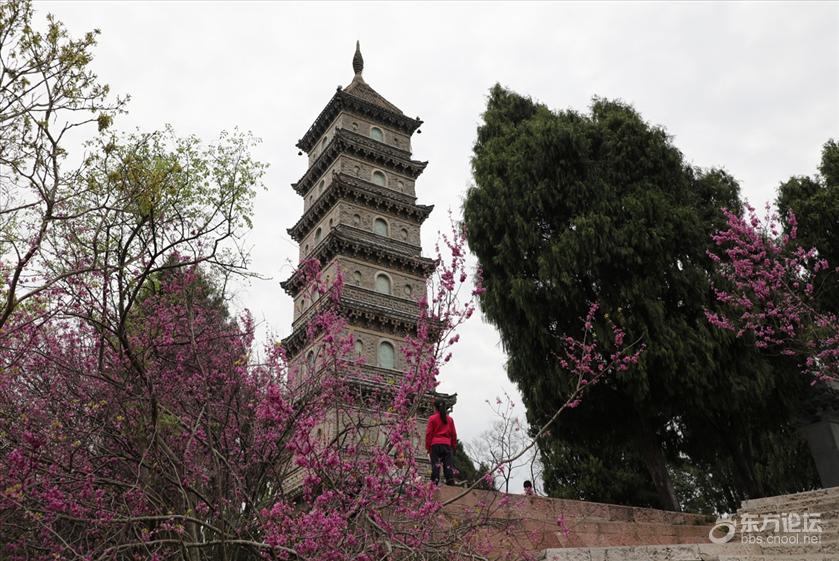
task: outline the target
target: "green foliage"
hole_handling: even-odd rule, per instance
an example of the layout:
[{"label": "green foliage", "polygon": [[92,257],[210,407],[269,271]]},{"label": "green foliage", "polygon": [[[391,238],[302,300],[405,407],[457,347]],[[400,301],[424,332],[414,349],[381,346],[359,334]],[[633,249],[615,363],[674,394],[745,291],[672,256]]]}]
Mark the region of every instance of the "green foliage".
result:
[{"label": "green foliage", "polygon": [[[734,460],[741,478],[730,483],[731,499],[799,489],[812,485],[812,470],[781,466],[760,436],[786,433],[805,390],[792,366],[757,355],[749,346],[711,328],[704,319],[704,310],[714,305],[709,286],[711,266],[706,254],[712,233],[723,224],[720,207],[739,208],[737,182],[722,170],[703,171],[690,166],[662,128],[648,125],[630,105],[596,98],[588,115],[570,111],[556,112],[496,85],[491,94],[473,153],[474,186],[467,194],[463,213],[471,247],[480,261],[487,290],[480,300],[483,312],[498,328],[509,357],[508,374],[521,390],[532,427],[544,423],[567,393],[571,382],[555,360],[564,334],[575,334],[589,302],[598,302],[606,317],[626,329],[628,341],[643,341],[647,346],[639,367],[592,388],[582,405],[566,414],[541,448],[548,492],[563,496],[678,508],[670,473],[687,458],[702,470],[723,472]],[[722,509],[730,502],[717,496],[709,499]],[[781,471],[784,477],[771,479],[761,473]],[[605,334],[606,324],[595,326]]]},{"label": "green foliage", "polygon": [[651,487],[640,455],[632,447],[606,445],[602,442],[594,442],[576,443],[555,438],[548,441],[548,445],[542,447],[542,458],[545,469],[543,475],[545,490],[549,496],[580,500],[587,500],[617,504],[632,504],[638,506],[658,506],[658,497]]},{"label": "green foliage", "polygon": [[[0,139],[0,207],[0,272],[5,282],[0,294],[0,328],[19,310],[33,310],[27,303],[34,296],[65,287],[75,300],[50,304],[74,310],[69,315],[92,322],[104,340],[130,348],[130,336],[138,321],[133,309],[168,271],[185,266],[200,265],[201,273],[223,284],[229,274],[247,274],[247,250],[242,246],[245,230],[250,229],[254,194],[266,167],[250,156],[256,140],[246,133],[223,133],[215,144],[204,144],[196,136],[178,137],[171,128],[149,133],[126,134],[112,131],[114,116],[124,111],[127,98],[113,98],[91,69],[97,31],[74,39],[59,21],[48,15],[45,30],[34,24],[32,4],[25,0],[0,3]],[[70,158],[65,143],[85,142],[85,153]],[[130,355],[135,369],[141,370],[141,356],[136,352]]]},{"label": "green foliage", "polygon": [[[0,131],[4,140],[3,158],[8,160],[7,165],[20,166],[32,159],[34,153],[49,151],[51,142],[59,142],[56,129],[67,128],[61,117],[70,118],[70,112],[78,112],[81,116],[73,125],[84,124],[86,118],[95,118],[93,113],[100,112],[100,119],[109,123],[112,115],[120,111],[124,101],[108,102],[108,86],[100,83],[89,67],[98,31],[88,32],[80,38],[71,38],[63,24],[48,13],[46,31],[39,31],[31,25],[33,14],[32,4],[28,1],[16,0],[0,3],[0,51],[2,51],[3,71],[0,75]],[[46,139],[44,134],[52,128],[53,138]],[[39,140],[48,140],[43,147],[38,145]]]},{"label": "green foliage", "polygon": [[108,86],[100,82],[90,66],[97,33],[89,32],[78,38],[71,37],[63,25],[48,14],[46,29],[40,30],[34,27],[32,3],[26,0],[0,2],[0,148],[0,265],[0,274],[7,282],[0,296],[0,326],[4,325],[19,305],[54,283],[57,278],[42,274],[49,271],[52,260],[48,239],[56,223],[73,219],[66,208],[85,187],[78,181],[83,172],[68,159],[67,143],[97,130],[101,133],[107,128],[115,114],[122,112],[127,98],[111,99]]},{"label": "green foliage", "polygon": [[88,160],[90,170],[87,177],[88,189],[98,197],[121,198],[131,202],[130,210],[139,219],[149,219],[154,211],[177,212],[180,218],[199,224],[209,223],[224,215],[234,227],[251,227],[252,200],[254,195],[253,186],[258,184],[266,166],[251,159],[249,150],[258,142],[249,135],[240,133],[222,133],[217,144],[206,146],[196,136],[178,137],[170,126],[163,130],[147,134],[137,134],[111,137],[92,145],[96,150]]},{"label": "green foliage", "polygon": [[456,479],[469,482],[474,482],[481,475],[476,468],[471,458],[469,457],[460,441],[458,441],[457,446],[453,452],[453,467],[457,472]]},{"label": "green foliage", "polygon": [[[168,127],[162,131],[145,134],[110,135],[91,142],[83,176],[85,188],[67,204],[66,212],[77,218],[56,224],[50,243],[57,249],[50,265],[56,276],[68,276],[68,270],[88,285],[96,300],[87,307],[93,320],[115,336],[125,338],[138,321],[132,310],[137,303],[156,291],[163,279],[185,266],[201,264],[202,275],[222,286],[227,274],[246,274],[247,253],[241,246],[242,234],[250,227],[254,189],[259,185],[265,166],[251,158],[250,151],[256,141],[248,135],[223,133],[217,143],[206,145],[194,136],[179,137]],[[202,301],[202,305],[222,310],[223,302]],[[202,277],[194,286],[212,294]]]},{"label": "green foliage", "polygon": [[[464,448],[462,442],[458,441],[457,446],[453,453],[453,467],[457,471],[456,480],[463,481],[470,485],[482,478],[492,467],[481,462],[476,468],[474,463]],[[482,479],[476,488],[484,490],[495,490],[494,486],[489,482]]]}]

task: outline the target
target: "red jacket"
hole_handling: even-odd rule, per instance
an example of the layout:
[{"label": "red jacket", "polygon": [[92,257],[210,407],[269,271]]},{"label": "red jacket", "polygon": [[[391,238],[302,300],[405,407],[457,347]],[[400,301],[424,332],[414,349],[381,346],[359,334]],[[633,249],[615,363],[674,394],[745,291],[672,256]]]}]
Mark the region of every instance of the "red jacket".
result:
[{"label": "red jacket", "polygon": [[426,431],[426,450],[430,453],[432,445],[437,444],[443,444],[451,446],[452,450],[456,449],[457,438],[455,426],[454,422],[451,416],[446,417],[447,422],[444,424],[437,411],[428,420]]}]

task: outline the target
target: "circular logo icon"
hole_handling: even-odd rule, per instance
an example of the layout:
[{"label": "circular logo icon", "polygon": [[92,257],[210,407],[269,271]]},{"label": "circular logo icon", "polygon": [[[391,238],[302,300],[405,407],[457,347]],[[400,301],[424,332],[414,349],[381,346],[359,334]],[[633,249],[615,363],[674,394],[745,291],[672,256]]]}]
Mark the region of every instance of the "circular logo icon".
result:
[{"label": "circular logo icon", "polygon": [[[727,543],[733,539],[736,531],[736,526],[734,522],[726,520],[720,520],[713,526],[709,532],[709,539],[712,543],[721,544]],[[725,535],[720,535],[723,531]]]}]

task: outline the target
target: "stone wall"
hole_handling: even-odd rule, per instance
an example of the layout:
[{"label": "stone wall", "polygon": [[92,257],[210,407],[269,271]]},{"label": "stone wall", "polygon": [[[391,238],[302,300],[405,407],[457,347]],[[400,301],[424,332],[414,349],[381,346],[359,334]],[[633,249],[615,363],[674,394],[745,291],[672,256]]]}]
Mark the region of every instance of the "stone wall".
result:
[{"label": "stone wall", "polygon": [[[493,550],[492,558],[500,558],[509,553],[525,552],[536,554],[547,549],[613,546],[630,546],[648,544],[681,544],[706,543],[714,519],[703,515],[672,512],[653,509],[542,497],[533,497],[486,491],[474,491],[463,498],[445,507],[446,516],[454,521],[468,517],[480,509],[488,513],[493,529],[483,532],[483,537]],[[438,492],[441,501],[455,498],[463,489],[456,487],[441,486]]]}]

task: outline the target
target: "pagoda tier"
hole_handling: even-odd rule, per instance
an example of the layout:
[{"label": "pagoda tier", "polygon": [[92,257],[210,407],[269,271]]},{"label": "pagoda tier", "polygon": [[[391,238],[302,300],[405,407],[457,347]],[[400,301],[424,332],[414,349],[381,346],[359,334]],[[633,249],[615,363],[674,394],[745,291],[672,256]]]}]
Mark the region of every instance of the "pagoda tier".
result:
[{"label": "pagoda tier", "polygon": [[[321,263],[328,263],[338,256],[345,256],[359,258],[373,264],[425,278],[433,272],[436,264],[434,260],[421,256],[419,247],[346,225],[340,225],[333,228],[313,250],[309,257],[316,259]],[[281,282],[282,287],[289,295],[296,297],[303,286],[303,274],[298,270],[286,281]]]},{"label": "pagoda tier", "polygon": [[[351,327],[358,327],[370,329],[399,337],[405,336],[415,332],[419,315],[419,306],[416,301],[379,293],[365,288],[349,285],[344,285],[338,305],[338,313],[347,320]],[[332,294],[326,293],[308,307],[292,324],[293,333],[283,340],[283,345],[289,357],[293,357],[307,346],[307,326],[312,317],[327,304],[332,304]]]},{"label": "pagoda tier", "polygon": [[335,171],[331,176],[322,193],[294,226],[286,231],[296,242],[301,242],[330,210],[340,201],[354,202],[373,210],[384,212],[420,224],[427,218],[433,209],[433,205],[416,205],[416,197],[396,191],[344,173]]},{"label": "pagoda tier", "polygon": [[339,156],[350,155],[358,157],[369,163],[378,165],[412,179],[418,177],[426,167],[427,162],[411,160],[409,151],[393,147],[355,132],[340,128],[335,130],[332,138],[298,182],[291,184],[295,191],[302,196],[307,193],[336,160]]}]

